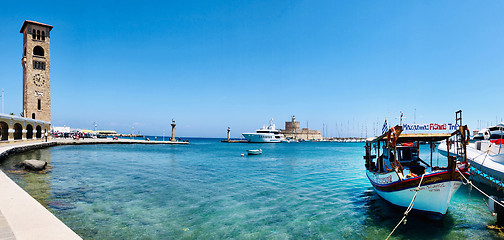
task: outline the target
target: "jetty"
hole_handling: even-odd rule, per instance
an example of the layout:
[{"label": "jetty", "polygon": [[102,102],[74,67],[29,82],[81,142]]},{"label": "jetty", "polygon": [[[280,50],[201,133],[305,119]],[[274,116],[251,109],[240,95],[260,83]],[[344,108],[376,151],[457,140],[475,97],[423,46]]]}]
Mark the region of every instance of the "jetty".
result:
[{"label": "jetty", "polygon": [[237,140],[227,139],[228,140],[223,140],[220,142],[233,143],[248,143],[248,141],[246,140],[241,139]]},{"label": "jetty", "polygon": [[230,132],[231,130],[229,126],[227,129],[227,138],[226,140],[222,140],[221,142],[232,143],[248,143],[248,141],[244,139],[231,139],[230,134]]}]

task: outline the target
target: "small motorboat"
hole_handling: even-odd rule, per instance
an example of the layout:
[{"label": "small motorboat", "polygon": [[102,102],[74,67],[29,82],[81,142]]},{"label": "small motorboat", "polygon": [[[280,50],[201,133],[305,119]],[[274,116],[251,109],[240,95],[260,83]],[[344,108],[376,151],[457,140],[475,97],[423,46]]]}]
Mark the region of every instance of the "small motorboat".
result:
[{"label": "small motorboat", "polygon": [[247,150],[247,154],[250,155],[258,155],[262,154],[262,149],[253,149],[251,150]]}]

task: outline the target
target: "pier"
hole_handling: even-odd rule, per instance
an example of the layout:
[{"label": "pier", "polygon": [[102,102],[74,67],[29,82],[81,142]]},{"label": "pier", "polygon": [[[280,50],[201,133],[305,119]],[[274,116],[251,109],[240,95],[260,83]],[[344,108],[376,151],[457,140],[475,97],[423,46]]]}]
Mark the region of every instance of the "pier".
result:
[{"label": "pier", "polygon": [[248,141],[246,140],[234,140],[231,139],[227,140],[223,140],[220,142],[233,143],[248,143]]}]

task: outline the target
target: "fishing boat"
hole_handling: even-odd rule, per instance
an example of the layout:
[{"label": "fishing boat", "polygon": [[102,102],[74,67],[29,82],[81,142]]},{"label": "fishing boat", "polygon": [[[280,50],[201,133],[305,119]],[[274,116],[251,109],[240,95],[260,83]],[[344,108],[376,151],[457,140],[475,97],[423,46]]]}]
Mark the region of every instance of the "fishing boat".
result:
[{"label": "fishing boat", "polygon": [[262,154],[262,149],[253,149],[251,150],[247,150],[247,154],[250,155],[258,155]]},{"label": "fishing boat", "polygon": [[[468,175],[469,164],[465,158],[465,147],[468,141],[468,130],[466,125],[451,133],[424,133],[402,134],[402,126],[395,126],[380,136],[366,139],[365,148],[366,153],[364,157],[367,177],[375,190],[380,197],[394,205],[404,208],[409,208],[412,203],[411,211],[426,214],[437,219],[446,214],[451,198],[461,185],[461,174]],[[444,166],[433,166],[432,158],[433,142],[447,141],[451,138],[460,141],[459,148],[459,157],[448,153],[447,162]],[[430,144],[431,157],[430,164],[420,158],[420,143],[423,141]]]}]

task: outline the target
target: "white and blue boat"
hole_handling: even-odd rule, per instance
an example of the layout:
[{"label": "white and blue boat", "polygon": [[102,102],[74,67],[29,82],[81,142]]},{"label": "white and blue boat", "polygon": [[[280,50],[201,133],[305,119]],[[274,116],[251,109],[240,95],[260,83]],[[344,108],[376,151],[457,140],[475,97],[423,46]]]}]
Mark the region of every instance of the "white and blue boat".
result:
[{"label": "white and blue boat", "polygon": [[[427,214],[434,217],[439,218],[446,214],[451,198],[462,184],[461,179],[463,174],[468,176],[468,164],[466,160],[452,155],[447,156],[448,163],[447,167],[433,166],[431,158],[430,164],[420,158],[419,152],[420,141],[431,143],[446,140],[453,136],[463,134],[468,131],[461,131],[468,127],[465,126],[451,134],[445,133],[430,134],[430,133],[401,134],[402,126],[397,126],[390,129],[383,135],[367,139],[365,147],[366,151],[365,160],[366,174],[373,187],[379,196],[391,204],[407,209],[414,200],[412,211]],[[418,192],[415,199],[413,199],[418,188]],[[460,146],[465,149],[465,143]]]}]

